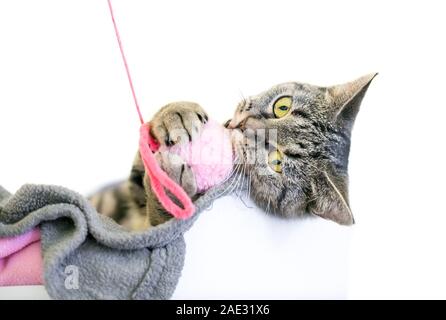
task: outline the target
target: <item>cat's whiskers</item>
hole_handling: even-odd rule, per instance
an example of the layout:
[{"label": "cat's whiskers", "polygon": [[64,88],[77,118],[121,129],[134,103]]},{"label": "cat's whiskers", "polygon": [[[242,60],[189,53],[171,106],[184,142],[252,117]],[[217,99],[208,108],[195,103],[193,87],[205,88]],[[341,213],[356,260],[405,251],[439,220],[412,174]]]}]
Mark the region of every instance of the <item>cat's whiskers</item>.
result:
[{"label": "cat's whiskers", "polygon": [[250,170],[249,184],[248,187],[248,195],[251,200],[252,193],[251,195],[252,185],[252,179],[253,173],[252,175],[252,170]]},{"label": "cat's whiskers", "polygon": [[[225,189],[215,196],[215,200],[216,199],[220,197],[226,193],[231,187],[236,180],[237,179],[236,176],[238,172],[239,166],[238,168],[237,162],[239,157],[237,155],[236,158],[234,160],[235,165],[233,167],[231,171],[228,175],[223,181],[218,184],[218,186],[223,184],[229,180],[233,178],[233,179],[230,183]],[[214,204],[213,200],[208,207],[205,209],[208,210],[208,211],[213,209],[213,202]]]},{"label": "cat's whiskers", "polygon": [[253,209],[253,207],[248,205],[245,201],[243,197],[241,197],[239,198],[246,208],[251,209]]},{"label": "cat's whiskers", "polygon": [[247,193],[248,199],[249,199],[253,198],[251,197],[252,193],[251,195],[252,181],[252,171],[249,171],[248,189]]},{"label": "cat's whiskers", "polygon": [[[217,198],[221,196],[232,192],[233,190],[233,185],[237,186],[237,181],[239,180],[239,176],[238,175],[240,166],[237,164],[236,163],[235,167],[232,180],[228,186],[215,197]],[[227,191],[230,190],[229,192]]]},{"label": "cat's whiskers", "polygon": [[[234,165],[236,169],[235,170],[236,173],[234,179],[231,183],[220,195],[225,194],[232,194],[237,188],[240,182],[242,177],[243,177],[243,172],[242,174],[241,169],[243,169],[243,159],[241,163],[237,162],[240,160],[240,153],[237,153],[236,160],[235,162],[234,160],[235,165]],[[235,184],[232,183],[236,182],[235,183]],[[243,154],[243,149],[242,152]],[[236,175],[239,174],[238,176]]]},{"label": "cat's whiskers", "polygon": [[244,96],[241,90],[239,90],[239,94],[242,101],[241,100],[241,105],[245,106],[247,101],[246,97]]},{"label": "cat's whiskers", "polygon": [[270,208],[271,200],[272,199],[268,198],[268,201],[266,213],[268,216],[270,213]]},{"label": "cat's whiskers", "polygon": [[[236,165],[234,165],[232,169],[231,170],[231,171],[225,179],[216,186],[219,186],[223,184],[229,180],[231,178],[232,178],[236,171]],[[234,163],[238,163],[237,162],[239,158],[238,156],[234,159]]]},{"label": "cat's whiskers", "polygon": [[[231,171],[228,175],[223,181],[216,185],[216,187],[221,185],[225,183],[236,175],[237,171],[237,165],[236,165],[239,158],[237,155],[236,158],[234,160],[234,164],[235,164],[231,170]],[[231,183],[232,185],[232,182]]]},{"label": "cat's whiskers", "polygon": [[245,165],[242,165],[241,178],[241,180],[238,187],[234,193],[240,197],[240,193],[244,190],[243,185],[244,187],[245,177],[245,169],[246,169]]},{"label": "cat's whiskers", "polygon": [[249,177],[248,179],[248,174],[245,173],[244,175],[246,184],[247,184],[245,188],[243,188],[244,193],[242,193],[239,197],[239,198],[245,206],[246,207],[250,209],[253,209],[253,207],[248,205],[245,201],[244,198],[244,196],[248,195],[248,201],[250,198],[250,189],[251,177],[251,173],[247,168],[247,166],[245,166],[246,171],[249,171]]},{"label": "cat's whiskers", "polygon": [[[238,173],[238,174],[236,182],[233,187],[228,193],[229,194],[235,193],[233,192],[236,191],[242,179],[242,174],[241,169]],[[240,168],[242,168],[241,165]]]},{"label": "cat's whiskers", "polygon": [[[232,194],[235,190],[236,191],[240,183],[242,182],[243,178],[243,173],[240,169],[239,172],[239,174],[237,178],[237,181],[234,186],[228,193],[228,194]],[[243,165],[239,165],[239,168],[243,169]]]}]

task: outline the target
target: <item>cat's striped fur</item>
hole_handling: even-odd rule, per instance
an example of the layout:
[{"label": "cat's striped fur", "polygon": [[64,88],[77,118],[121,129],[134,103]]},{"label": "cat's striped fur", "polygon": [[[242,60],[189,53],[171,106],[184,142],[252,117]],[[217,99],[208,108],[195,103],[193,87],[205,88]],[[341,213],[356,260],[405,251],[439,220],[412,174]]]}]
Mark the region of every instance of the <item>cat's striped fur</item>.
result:
[{"label": "cat's striped fur", "polygon": [[[376,74],[371,74],[348,83],[330,87],[321,87],[297,83],[286,83],[278,85],[256,96],[252,96],[239,104],[232,120],[227,123],[228,128],[233,129],[232,140],[237,159],[241,161],[236,172],[248,186],[249,194],[257,205],[266,211],[284,217],[293,217],[312,214],[346,225],[351,225],[354,221],[348,202],[348,158],[350,147],[351,131],[363,97],[370,83]],[[93,196],[91,200],[100,213],[107,215],[131,230],[142,230],[161,223],[170,218],[155,198],[148,183],[139,154],[137,154],[128,180],[120,185],[109,188]],[[176,102],[163,107],[151,121],[152,134],[161,144],[170,145],[192,140],[199,134],[203,125],[207,120],[207,115],[198,104],[187,102]],[[193,173],[183,160],[168,154],[157,154],[157,158],[161,166],[169,176],[179,183],[192,198],[198,196]],[[272,111],[273,104],[284,97],[292,101],[288,114],[282,118],[275,117]],[[279,171],[272,170],[269,158],[271,146],[282,155],[281,164],[283,168]],[[265,147],[251,150],[249,146],[258,146],[259,140],[263,140]],[[256,161],[252,163],[248,157],[254,150]],[[257,134],[258,128],[267,133],[262,137]],[[275,139],[271,139],[271,131],[276,132]],[[249,136],[248,129],[255,132]],[[252,139],[255,143],[247,143]]]}]

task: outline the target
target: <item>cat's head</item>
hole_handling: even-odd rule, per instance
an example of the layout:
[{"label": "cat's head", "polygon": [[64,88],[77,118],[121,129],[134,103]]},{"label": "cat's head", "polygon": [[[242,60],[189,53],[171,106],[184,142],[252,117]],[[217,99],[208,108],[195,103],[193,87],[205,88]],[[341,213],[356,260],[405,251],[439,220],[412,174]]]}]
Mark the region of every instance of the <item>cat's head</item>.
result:
[{"label": "cat's head", "polygon": [[352,128],[363,97],[376,74],[370,74],[348,83],[329,87],[321,87],[293,82],[277,85],[266,91],[242,101],[239,105],[232,120],[228,123],[228,127],[233,129],[234,146],[241,164],[240,169],[249,185],[250,195],[257,205],[269,212],[285,217],[301,216],[307,213],[316,215],[344,225],[352,225],[354,221],[348,199],[348,161]]}]

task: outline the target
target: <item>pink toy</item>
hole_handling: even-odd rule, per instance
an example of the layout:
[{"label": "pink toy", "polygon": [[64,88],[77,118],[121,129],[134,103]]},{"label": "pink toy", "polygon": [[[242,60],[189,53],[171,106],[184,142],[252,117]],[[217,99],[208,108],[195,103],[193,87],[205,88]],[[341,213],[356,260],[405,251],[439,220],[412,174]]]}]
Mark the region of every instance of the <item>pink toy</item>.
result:
[{"label": "pink toy", "polygon": [[[189,218],[195,211],[194,205],[186,193],[179,185],[169,178],[165,172],[161,170],[154,156],[154,152],[161,151],[167,151],[178,155],[183,158],[190,167],[194,173],[199,191],[205,191],[223,181],[231,172],[233,165],[233,157],[232,146],[229,131],[213,120],[209,120],[204,127],[200,137],[191,143],[168,147],[164,146],[160,147],[158,143],[149,133],[150,128],[148,124],[142,125],[140,133],[140,152],[154,192],[165,209],[177,218],[184,219]],[[165,189],[168,189],[181,202],[182,208],[175,204],[166,194]]]},{"label": "pink toy", "polygon": [[[182,157],[191,167],[196,177],[198,189],[204,191],[224,180],[231,170],[233,162],[232,148],[228,131],[222,126],[213,121],[209,121],[204,128],[200,138],[192,143],[170,148],[163,148],[160,150],[166,150]],[[185,219],[193,215],[195,208],[191,200],[183,189],[168,176],[159,166],[153,154],[159,150],[159,143],[148,133],[150,129],[149,124],[145,124],[140,110],[127,61],[124,52],[116,22],[114,16],[111,0],[107,0],[117,40],[138,115],[141,123],[140,134],[140,153],[147,173],[151,182],[152,189],[163,207],[176,218]],[[182,205],[178,206],[166,194],[167,189],[179,200]]]},{"label": "pink toy", "polygon": [[163,146],[158,151],[167,151],[179,155],[191,168],[194,173],[199,193],[205,191],[223,181],[231,173],[233,162],[233,153],[229,130],[225,129],[222,125],[215,121],[210,119],[205,125],[199,138],[191,143],[167,147]]}]

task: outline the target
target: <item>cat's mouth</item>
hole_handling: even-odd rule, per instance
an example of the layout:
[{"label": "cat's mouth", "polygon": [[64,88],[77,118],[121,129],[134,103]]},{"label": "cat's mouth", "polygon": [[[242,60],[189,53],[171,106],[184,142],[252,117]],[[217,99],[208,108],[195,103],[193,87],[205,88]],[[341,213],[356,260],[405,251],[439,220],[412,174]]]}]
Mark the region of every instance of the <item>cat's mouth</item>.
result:
[{"label": "cat's mouth", "polygon": [[236,143],[240,143],[244,138],[244,127],[240,126],[235,127],[231,127],[230,124],[232,120],[233,119],[229,119],[224,125],[224,127],[228,129],[230,131],[231,139],[234,146]]},{"label": "cat's mouth", "polygon": [[246,161],[246,149],[245,151],[246,143],[246,138],[241,128],[229,128],[231,142],[236,160],[237,163],[245,163]]},{"label": "cat's mouth", "polygon": [[233,123],[233,119],[229,119],[229,120],[225,122],[224,127],[227,128],[230,132],[231,141],[235,155],[239,162],[242,163],[246,162],[246,155],[247,137],[245,136],[246,126],[246,122],[245,120],[240,123],[236,126],[230,124]]},{"label": "cat's mouth", "polygon": [[243,141],[244,138],[245,140],[244,133],[243,129],[239,128],[231,128],[233,129],[228,129],[230,130],[230,134],[233,141]]}]

